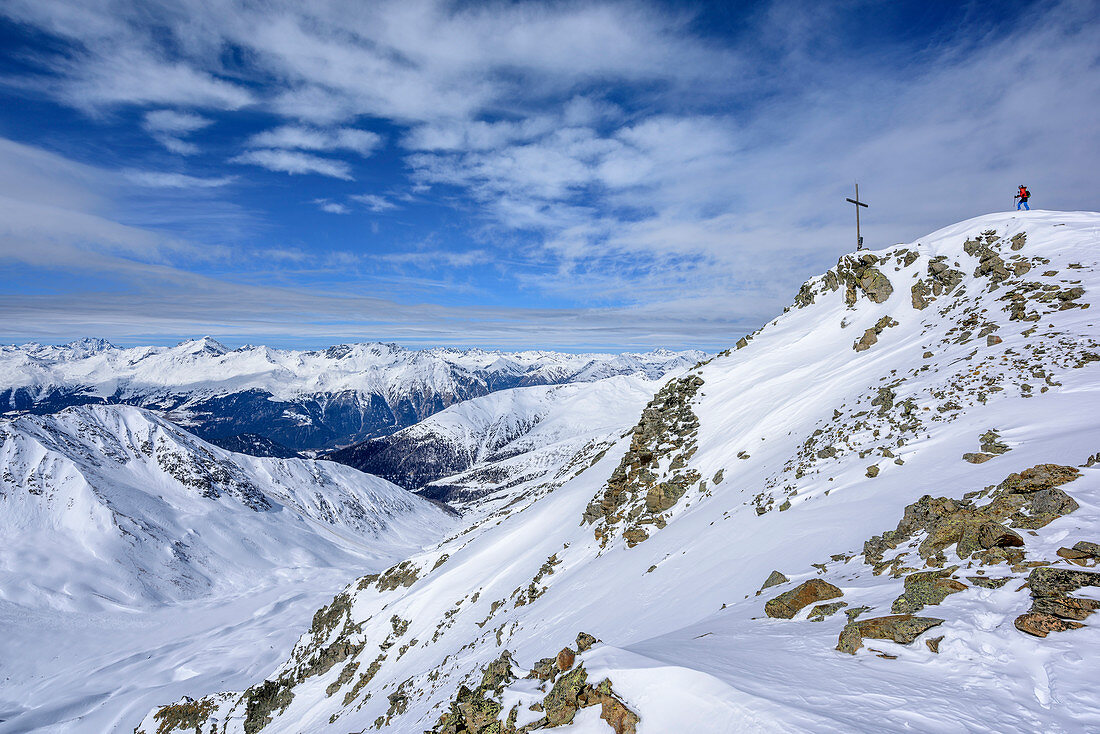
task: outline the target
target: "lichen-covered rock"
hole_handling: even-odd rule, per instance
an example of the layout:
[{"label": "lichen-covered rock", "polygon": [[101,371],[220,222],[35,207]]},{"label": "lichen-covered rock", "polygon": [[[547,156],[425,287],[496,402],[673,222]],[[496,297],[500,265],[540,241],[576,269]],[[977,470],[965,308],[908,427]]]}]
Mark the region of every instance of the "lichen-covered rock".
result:
[{"label": "lichen-covered rock", "polygon": [[774,586],[789,582],[789,578],[777,570],[773,570],[756,594],[758,595],[765,590]]},{"label": "lichen-covered rock", "polygon": [[814,606],[807,617],[811,621],[821,621],[834,614],[841,609],[847,606],[846,602],[840,601],[821,604]]},{"label": "lichen-covered rock", "polygon": [[974,585],[985,588],[994,589],[1001,588],[1010,581],[1012,577],[996,577],[974,576],[968,576],[967,579]]},{"label": "lichen-covered rock", "polygon": [[699,420],[690,406],[703,381],[698,375],[690,374],[666,384],[647,405],[632,433],[631,445],[601,491],[588,505],[582,515],[582,522],[595,524],[594,536],[603,543],[608,542],[615,528],[621,528],[628,546],[632,547],[649,538],[649,533],[642,525],[659,528],[664,527],[664,513],[677,504],[689,488],[702,480],[697,470],[687,468],[687,462],[695,452]]},{"label": "lichen-covered rock", "polygon": [[594,636],[584,632],[579,632],[576,639],[576,644],[578,652],[584,652],[590,648],[600,641]]},{"label": "lichen-covered rock", "polygon": [[765,603],[765,612],[769,617],[787,619],[792,618],[804,607],[812,603],[837,598],[843,596],[842,590],[835,586],[821,579],[811,579]]},{"label": "lichen-covered rock", "polygon": [[992,454],[982,453],[964,453],[962,456],[963,460],[973,464],[981,464],[994,458]]},{"label": "lichen-covered rock", "polygon": [[1018,494],[1025,494],[1059,486],[1075,479],[1080,475],[1080,471],[1074,467],[1054,464],[1041,464],[1017,473],[1011,474],[998,486],[998,490]]},{"label": "lichen-covered rock", "polygon": [[1022,537],[1018,533],[995,522],[985,522],[978,526],[978,541],[982,548],[1007,547],[1023,547],[1025,543]]},{"label": "lichen-covered rock", "polygon": [[551,727],[560,726],[571,723],[580,707],[578,697],[585,687],[587,676],[587,672],[582,665],[558,678],[543,704],[545,715]]},{"label": "lichen-covered rock", "polygon": [[1038,613],[1048,614],[1067,619],[1078,620],[1083,620],[1100,608],[1100,600],[1069,597],[1040,597],[1033,600],[1031,611]]},{"label": "lichen-covered rock", "polygon": [[571,648],[565,647],[556,655],[556,664],[559,670],[564,672],[572,668],[575,661],[575,653]]},{"label": "lichen-covered rock", "polygon": [[897,321],[888,316],[884,316],[872,327],[866,330],[863,336],[853,344],[853,349],[857,352],[861,352],[866,350],[877,343],[879,335],[887,328],[893,327],[898,325]]},{"label": "lichen-covered rock", "polygon": [[966,585],[950,577],[959,567],[953,566],[945,569],[912,573],[904,578],[904,593],[893,602],[891,611],[895,614],[911,614],[920,610],[927,605],[939,605],[947,596],[968,589]]},{"label": "lichen-covered rock", "polygon": [[836,649],[853,655],[863,646],[862,641],[866,638],[889,640],[903,644],[909,644],[924,632],[943,623],[943,619],[915,616],[907,614],[900,614],[849,622],[841,632]]},{"label": "lichen-covered rock", "polygon": [[1071,569],[1063,569],[1047,566],[1032,569],[1029,575],[1027,583],[1033,597],[1054,596],[1061,596],[1088,586],[1100,586],[1100,573]]},{"label": "lichen-covered rock", "polygon": [[926,495],[906,507],[897,528],[871,538],[864,545],[864,559],[879,572],[885,567],[884,554],[920,534],[926,535],[917,548],[921,559],[942,558],[943,551],[954,544],[959,558],[969,558],[976,553],[985,564],[1023,559],[1022,553],[1013,549],[1022,545],[1023,537],[1001,524],[1009,522],[1012,528],[1035,529],[1077,509],[1078,504],[1057,486],[1079,477],[1079,470],[1067,466],[1044,464],[1010,475],[991,493],[989,502],[978,507],[972,499],[955,499]]},{"label": "lichen-covered rock", "polygon": [[153,718],[158,724],[157,734],[168,734],[168,732],[194,730],[197,734],[201,734],[203,725],[216,707],[210,700],[196,701],[186,696],[180,702],[162,707],[154,713]]},{"label": "lichen-covered rock", "polygon": [[290,682],[283,680],[266,680],[260,684],[249,688],[244,694],[245,712],[243,727],[245,734],[255,734],[263,729],[273,718],[273,714],[280,713],[292,702],[294,695]]},{"label": "lichen-covered rock", "polygon": [[1014,621],[1014,625],[1021,631],[1034,636],[1044,638],[1051,632],[1078,629],[1085,626],[1077,621],[1065,620],[1050,614],[1035,612],[1028,612],[1017,617]]}]

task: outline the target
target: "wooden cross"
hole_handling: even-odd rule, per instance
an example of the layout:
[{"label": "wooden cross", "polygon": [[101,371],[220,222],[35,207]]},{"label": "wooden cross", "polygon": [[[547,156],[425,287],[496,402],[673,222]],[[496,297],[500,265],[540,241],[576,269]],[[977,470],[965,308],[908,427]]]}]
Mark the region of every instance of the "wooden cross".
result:
[{"label": "wooden cross", "polygon": [[868,204],[859,201],[858,184],[857,182],[855,185],[856,199],[847,198],[846,201],[856,205],[857,240],[857,250],[861,250],[863,245],[863,239],[860,232],[860,220],[859,207],[868,207]]}]

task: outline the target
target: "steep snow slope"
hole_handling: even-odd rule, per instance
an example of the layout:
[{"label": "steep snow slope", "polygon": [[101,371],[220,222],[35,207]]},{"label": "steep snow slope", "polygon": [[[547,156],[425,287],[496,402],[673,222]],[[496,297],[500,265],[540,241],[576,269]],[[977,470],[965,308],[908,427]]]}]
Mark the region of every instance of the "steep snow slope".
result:
[{"label": "steep snow slope", "polygon": [[226,446],[264,451],[264,443],[251,439],[232,441],[241,434],[254,434],[294,450],[330,448],[393,432],[462,400],[517,386],[587,381],[606,376],[639,372],[652,379],[690,366],[703,357],[702,353],[658,351],[638,355],[572,354],[538,351],[507,353],[470,349],[409,350],[393,344],[359,344],[335,346],[323,351],[291,351],[251,345],[231,351],[210,337],[184,342],[172,348],[146,347],[119,349],[101,340],[84,340],[61,346],[0,346],[0,413],[51,413],[73,404],[122,403],[153,409],[208,440],[224,442]]},{"label": "steep snow slope", "polygon": [[605,447],[634,422],[639,411],[661,384],[638,373],[586,382],[557,386],[540,386],[508,389],[460,403],[387,437],[375,439],[329,455],[333,459],[387,479],[423,495],[449,502],[466,502],[522,476],[531,476],[558,468],[588,445]]},{"label": "steep snow slope", "polygon": [[0,561],[0,598],[29,605],[74,608],[139,605],[191,598],[222,588],[239,588],[257,574],[278,568],[339,565],[355,559],[390,557],[437,537],[451,523],[445,512],[385,481],[333,463],[298,460],[263,459],[219,450],[141,409],[118,406],[84,406],[49,416],[28,416],[0,423],[0,529],[6,542]]},{"label": "steep snow slope", "polygon": [[[745,731],[1086,731],[1100,726],[1093,680],[1100,644],[1097,624],[1033,637],[1014,625],[1071,628],[1072,620],[1024,614],[1034,605],[1085,618],[1096,596],[1096,576],[1071,577],[1094,551],[1059,549],[1083,541],[1100,542],[1100,469],[1094,468],[1100,424],[1100,334],[1092,301],[1100,290],[1100,213],[1032,212],[1022,216],[990,215],[951,226],[910,245],[842,257],[835,269],[805,284],[793,308],[730,351],[663,387],[628,436],[546,492],[532,492],[433,549],[348,587],[320,612],[287,661],[243,692],[210,695],[150,712],[139,731],[181,731],[200,723],[221,732],[530,730],[571,722],[572,731],[706,732]],[[774,569],[787,575],[756,595]],[[872,622],[895,611],[919,615]]]}]

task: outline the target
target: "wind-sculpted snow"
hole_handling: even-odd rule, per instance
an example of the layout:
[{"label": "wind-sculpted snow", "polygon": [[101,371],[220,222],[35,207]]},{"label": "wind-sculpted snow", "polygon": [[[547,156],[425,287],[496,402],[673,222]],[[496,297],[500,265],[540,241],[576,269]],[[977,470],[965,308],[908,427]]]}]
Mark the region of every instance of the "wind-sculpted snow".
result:
[{"label": "wind-sculpted snow", "polygon": [[[1100,286],[1100,214],[1037,212],[991,215],[954,225],[907,245],[843,256],[837,267],[805,284],[792,308],[724,353],[677,378],[692,390],[665,391],[611,446],[581,457],[551,483],[543,476],[510,487],[510,501],[470,512],[470,525],[438,546],[348,586],[318,617],[339,622],[305,632],[289,659],[242,689],[180,702],[217,731],[530,731],[570,722],[576,731],[611,731],[576,681],[581,669],[638,718],[637,732],[1089,731],[1100,719],[1094,683],[1100,640],[1096,617],[1100,539],[1100,334],[1093,305]],[[585,524],[621,479],[627,501]],[[151,712],[138,731],[156,732],[178,708]],[[677,476],[684,480],[649,503],[649,490]],[[600,640],[582,651],[580,631]]]},{"label": "wind-sculpted snow", "polygon": [[568,354],[538,351],[507,353],[479,350],[438,349],[414,351],[391,344],[359,344],[335,346],[323,351],[288,351],[253,345],[231,350],[209,337],[168,348],[150,347],[119,349],[101,340],[84,340],[61,346],[26,345],[0,347],[0,414],[50,413],[72,405],[104,403],[132,404],[153,410],[209,440],[237,448],[265,452],[265,442],[238,436],[251,433],[276,444],[274,452],[331,448],[390,433],[413,424],[453,404],[511,387],[591,381],[610,376],[638,374],[650,379],[685,369],[704,357],[703,353],[659,350],[645,354]]}]

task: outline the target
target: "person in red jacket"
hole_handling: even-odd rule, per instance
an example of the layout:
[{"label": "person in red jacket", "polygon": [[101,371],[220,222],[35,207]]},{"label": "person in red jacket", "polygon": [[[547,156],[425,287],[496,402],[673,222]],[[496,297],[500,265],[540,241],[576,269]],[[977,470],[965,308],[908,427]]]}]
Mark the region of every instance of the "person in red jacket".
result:
[{"label": "person in red jacket", "polygon": [[1017,204],[1017,210],[1023,209],[1029,211],[1030,209],[1028,204],[1028,200],[1030,196],[1030,193],[1025,185],[1020,185],[1018,193],[1014,198],[1019,200]]}]

